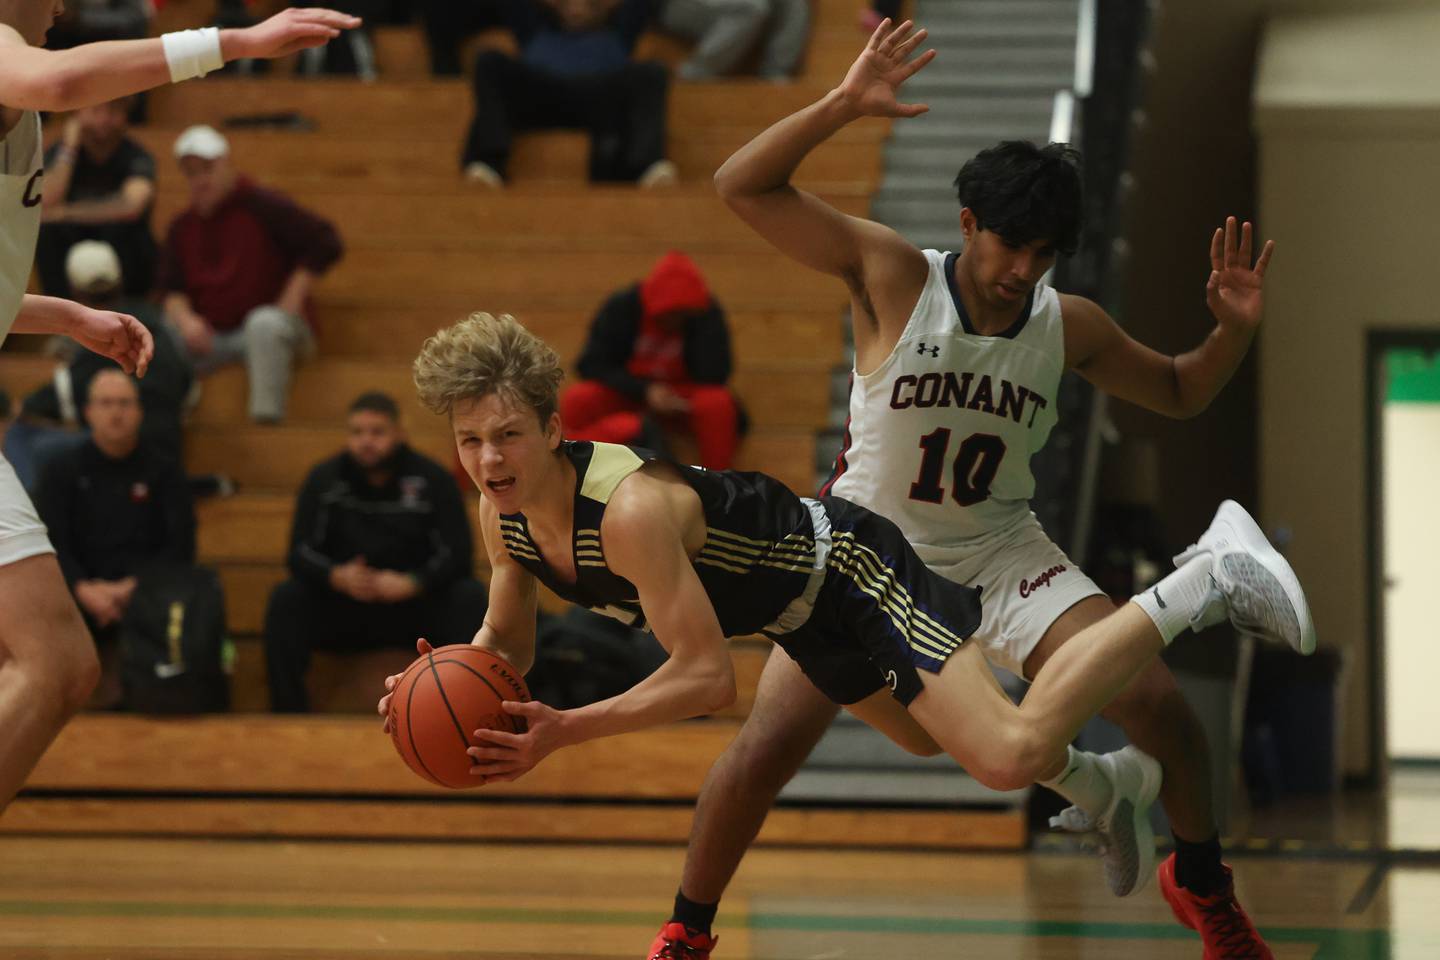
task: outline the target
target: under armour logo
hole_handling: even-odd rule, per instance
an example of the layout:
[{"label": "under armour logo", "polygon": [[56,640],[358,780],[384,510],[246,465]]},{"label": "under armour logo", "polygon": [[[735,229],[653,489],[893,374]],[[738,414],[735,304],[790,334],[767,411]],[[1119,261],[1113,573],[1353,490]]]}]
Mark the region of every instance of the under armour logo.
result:
[{"label": "under armour logo", "polygon": [[937,358],[941,347],[937,346],[928,346],[922,341],[918,346],[917,354],[924,355],[928,352],[932,358]]}]

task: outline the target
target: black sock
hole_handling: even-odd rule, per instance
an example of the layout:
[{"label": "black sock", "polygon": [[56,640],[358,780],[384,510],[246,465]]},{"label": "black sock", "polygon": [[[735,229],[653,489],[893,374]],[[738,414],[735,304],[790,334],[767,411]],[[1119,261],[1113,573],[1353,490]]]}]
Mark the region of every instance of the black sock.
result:
[{"label": "black sock", "polygon": [[1220,843],[1217,835],[1205,841],[1191,843],[1175,835],[1175,875],[1178,885],[1199,896],[1213,896],[1225,887],[1226,879],[1223,869]]},{"label": "black sock", "polygon": [[709,935],[718,907],[718,902],[706,904],[698,903],[690,900],[682,892],[677,891],[671,922],[680,922],[690,931]]}]

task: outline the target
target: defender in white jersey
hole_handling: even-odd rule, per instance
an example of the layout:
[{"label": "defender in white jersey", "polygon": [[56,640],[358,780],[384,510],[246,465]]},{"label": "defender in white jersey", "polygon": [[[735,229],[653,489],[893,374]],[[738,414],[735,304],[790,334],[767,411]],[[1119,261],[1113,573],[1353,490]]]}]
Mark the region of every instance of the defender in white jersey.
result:
[{"label": "defender in white jersey", "polygon": [[[716,175],[717,190],[731,208],[786,255],[844,281],[851,295],[856,358],[844,448],[824,492],[853,501],[895,521],[932,571],[981,590],[982,622],[974,636],[994,663],[1029,679],[1074,636],[1093,629],[1172,631],[1174,583],[1185,580],[1193,552],[1177,557],[1177,572],[1136,601],[1151,623],[1122,622],[1109,600],[1046,535],[1028,507],[1035,487],[1029,464],[1056,422],[1056,394],[1062,372],[1072,368],[1105,392],[1167,415],[1188,417],[1204,409],[1232,375],[1250,345],[1261,311],[1261,282],[1274,246],[1267,244],[1252,268],[1251,227],[1230,221],[1213,236],[1207,300],[1218,326],[1200,348],[1171,359],[1130,339],[1096,303],[1057,292],[1039,283],[1057,255],[1076,247],[1082,206],[1076,154],[1062,147],[1006,142],[971,159],[957,178],[963,253],[921,251],[881,224],[844,215],[789,182],[805,155],[845,125],[863,116],[912,118],[928,108],[897,102],[897,88],[936,55],[933,50],[914,56],[926,32],[884,22],[838,87],[818,102],[774,125],[735,154]],[[1110,888],[1122,896],[1142,887],[1154,856],[1145,809],[1159,792],[1176,833],[1177,855],[1160,866],[1162,891],[1180,921],[1201,933],[1207,959],[1271,955],[1236,899],[1215,832],[1204,734],[1166,669],[1157,661],[1113,701],[1104,714],[1119,723],[1136,746],[1100,758],[1070,750],[1041,781],[1076,804],[1060,818],[1067,827],[1099,830]],[[650,950],[649,959],[707,960],[715,942],[709,930],[720,897],[778,793],[817,743],[835,713],[783,653],[772,653],[743,730],[713,767],[700,796],[675,911]],[[1242,508],[1226,502],[1201,543],[1216,542],[1238,524],[1260,535]],[[1314,638],[1295,582],[1292,600],[1308,645]]]},{"label": "defender in white jersey", "polygon": [[1058,292],[1040,283],[1031,289],[1012,324],[998,336],[982,335],[975,330],[954,279],[958,254],[924,250],[927,273],[914,308],[893,349],[875,368],[853,371],[844,447],[824,491],[859,503],[897,523],[925,562],[948,579],[983,587],[985,621],[976,636],[994,664],[1025,677],[1025,661],[1050,625],[1075,604],[1102,591],[1049,540],[1029,506],[1036,487],[1029,460],[1042,448],[1057,421],[1056,398],[1066,361],[1064,324]]},{"label": "defender in white jersey", "polygon": [[[127,373],[143,375],[154,348],[147,330],[132,316],[87,308],[69,301],[27,294],[40,220],[43,176],[39,111],[68,111],[216,70],[228,59],[279,56],[324,43],[360,20],[328,10],[289,9],[249,29],[186,31],[156,39],[89,44],[57,53],[38,49],[64,4],[58,0],[0,0],[0,343],[10,333],[63,334],[118,362]],[[0,456],[0,813],[4,810],[64,722],[85,702],[99,675],[94,647],[56,562],[45,530],[10,465]]]}]

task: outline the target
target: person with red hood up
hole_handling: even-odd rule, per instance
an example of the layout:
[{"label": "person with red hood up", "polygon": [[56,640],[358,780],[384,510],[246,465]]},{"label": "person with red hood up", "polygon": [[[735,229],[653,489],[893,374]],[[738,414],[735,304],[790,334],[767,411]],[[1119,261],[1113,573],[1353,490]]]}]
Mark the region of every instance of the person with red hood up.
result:
[{"label": "person with red hood up", "polygon": [[668,428],[683,426],[696,438],[701,465],[714,471],[731,467],[743,424],[740,403],[727,385],[732,367],[730,337],[724,314],[695,263],[682,252],[672,251],[662,257],[643,281],[612,294],[596,315],[577,365],[580,381],[565,389],[560,398],[560,413],[570,438],[625,444],[636,443],[646,428],[646,414],[652,414]]}]

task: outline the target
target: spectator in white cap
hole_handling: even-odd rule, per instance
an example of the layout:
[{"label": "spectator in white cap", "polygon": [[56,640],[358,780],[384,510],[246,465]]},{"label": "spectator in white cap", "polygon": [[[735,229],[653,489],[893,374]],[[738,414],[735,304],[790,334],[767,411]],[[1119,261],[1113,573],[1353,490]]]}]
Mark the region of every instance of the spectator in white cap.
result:
[{"label": "spectator in white cap", "polygon": [[[137,382],[144,414],[140,432],[148,447],[176,463],[181,459],[182,407],[194,375],[177,339],[164,333],[158,308],[149,301],[125,295],[123,270],[116,250],[105,242],[88,240],[71,247],[64,266],[74,298],[89,308],[130,313],[151,332],[156,347],[147,376]],[[100,371],[117,367],[109,358],[74,345],[50,381],[24,398],[15,427],[5,439],[4,451],[24,486],[32,492],[46,460],[84,441],[82,414],[87,404],[90,383]]]},{"label": "spectator in white cap", "polygon": [[190,204],[169,227],[163,247],[158,286],[163,295],[166,318],[181,337],[200,377],[229,363],[245,362],[250,382],[249,413],[255,422],[274,423],[283,420],[293,365],[314,351],[310,298],[314,283],[342,256],[342,243],[333,225],[279,193],[257,185],[236,171],[226,138],[210,126],[192,126],[182,133],[174,148],[190,192]]},{"label": "spectator in white cap", "polygon": [[81,240],[104,240],[118,252],[124,271],[126,293],[145,297],[153,288],[158,250],[151,229],[151,216],[156,190],[156,165],[152,155],[129,135],[127,115],[132,97],[80,109],[66,122],[63,135],[46,153],[42,222],[35,260],[43,290],[49,295],[67,298],[72,295],[65,277],[66,252]]}]

